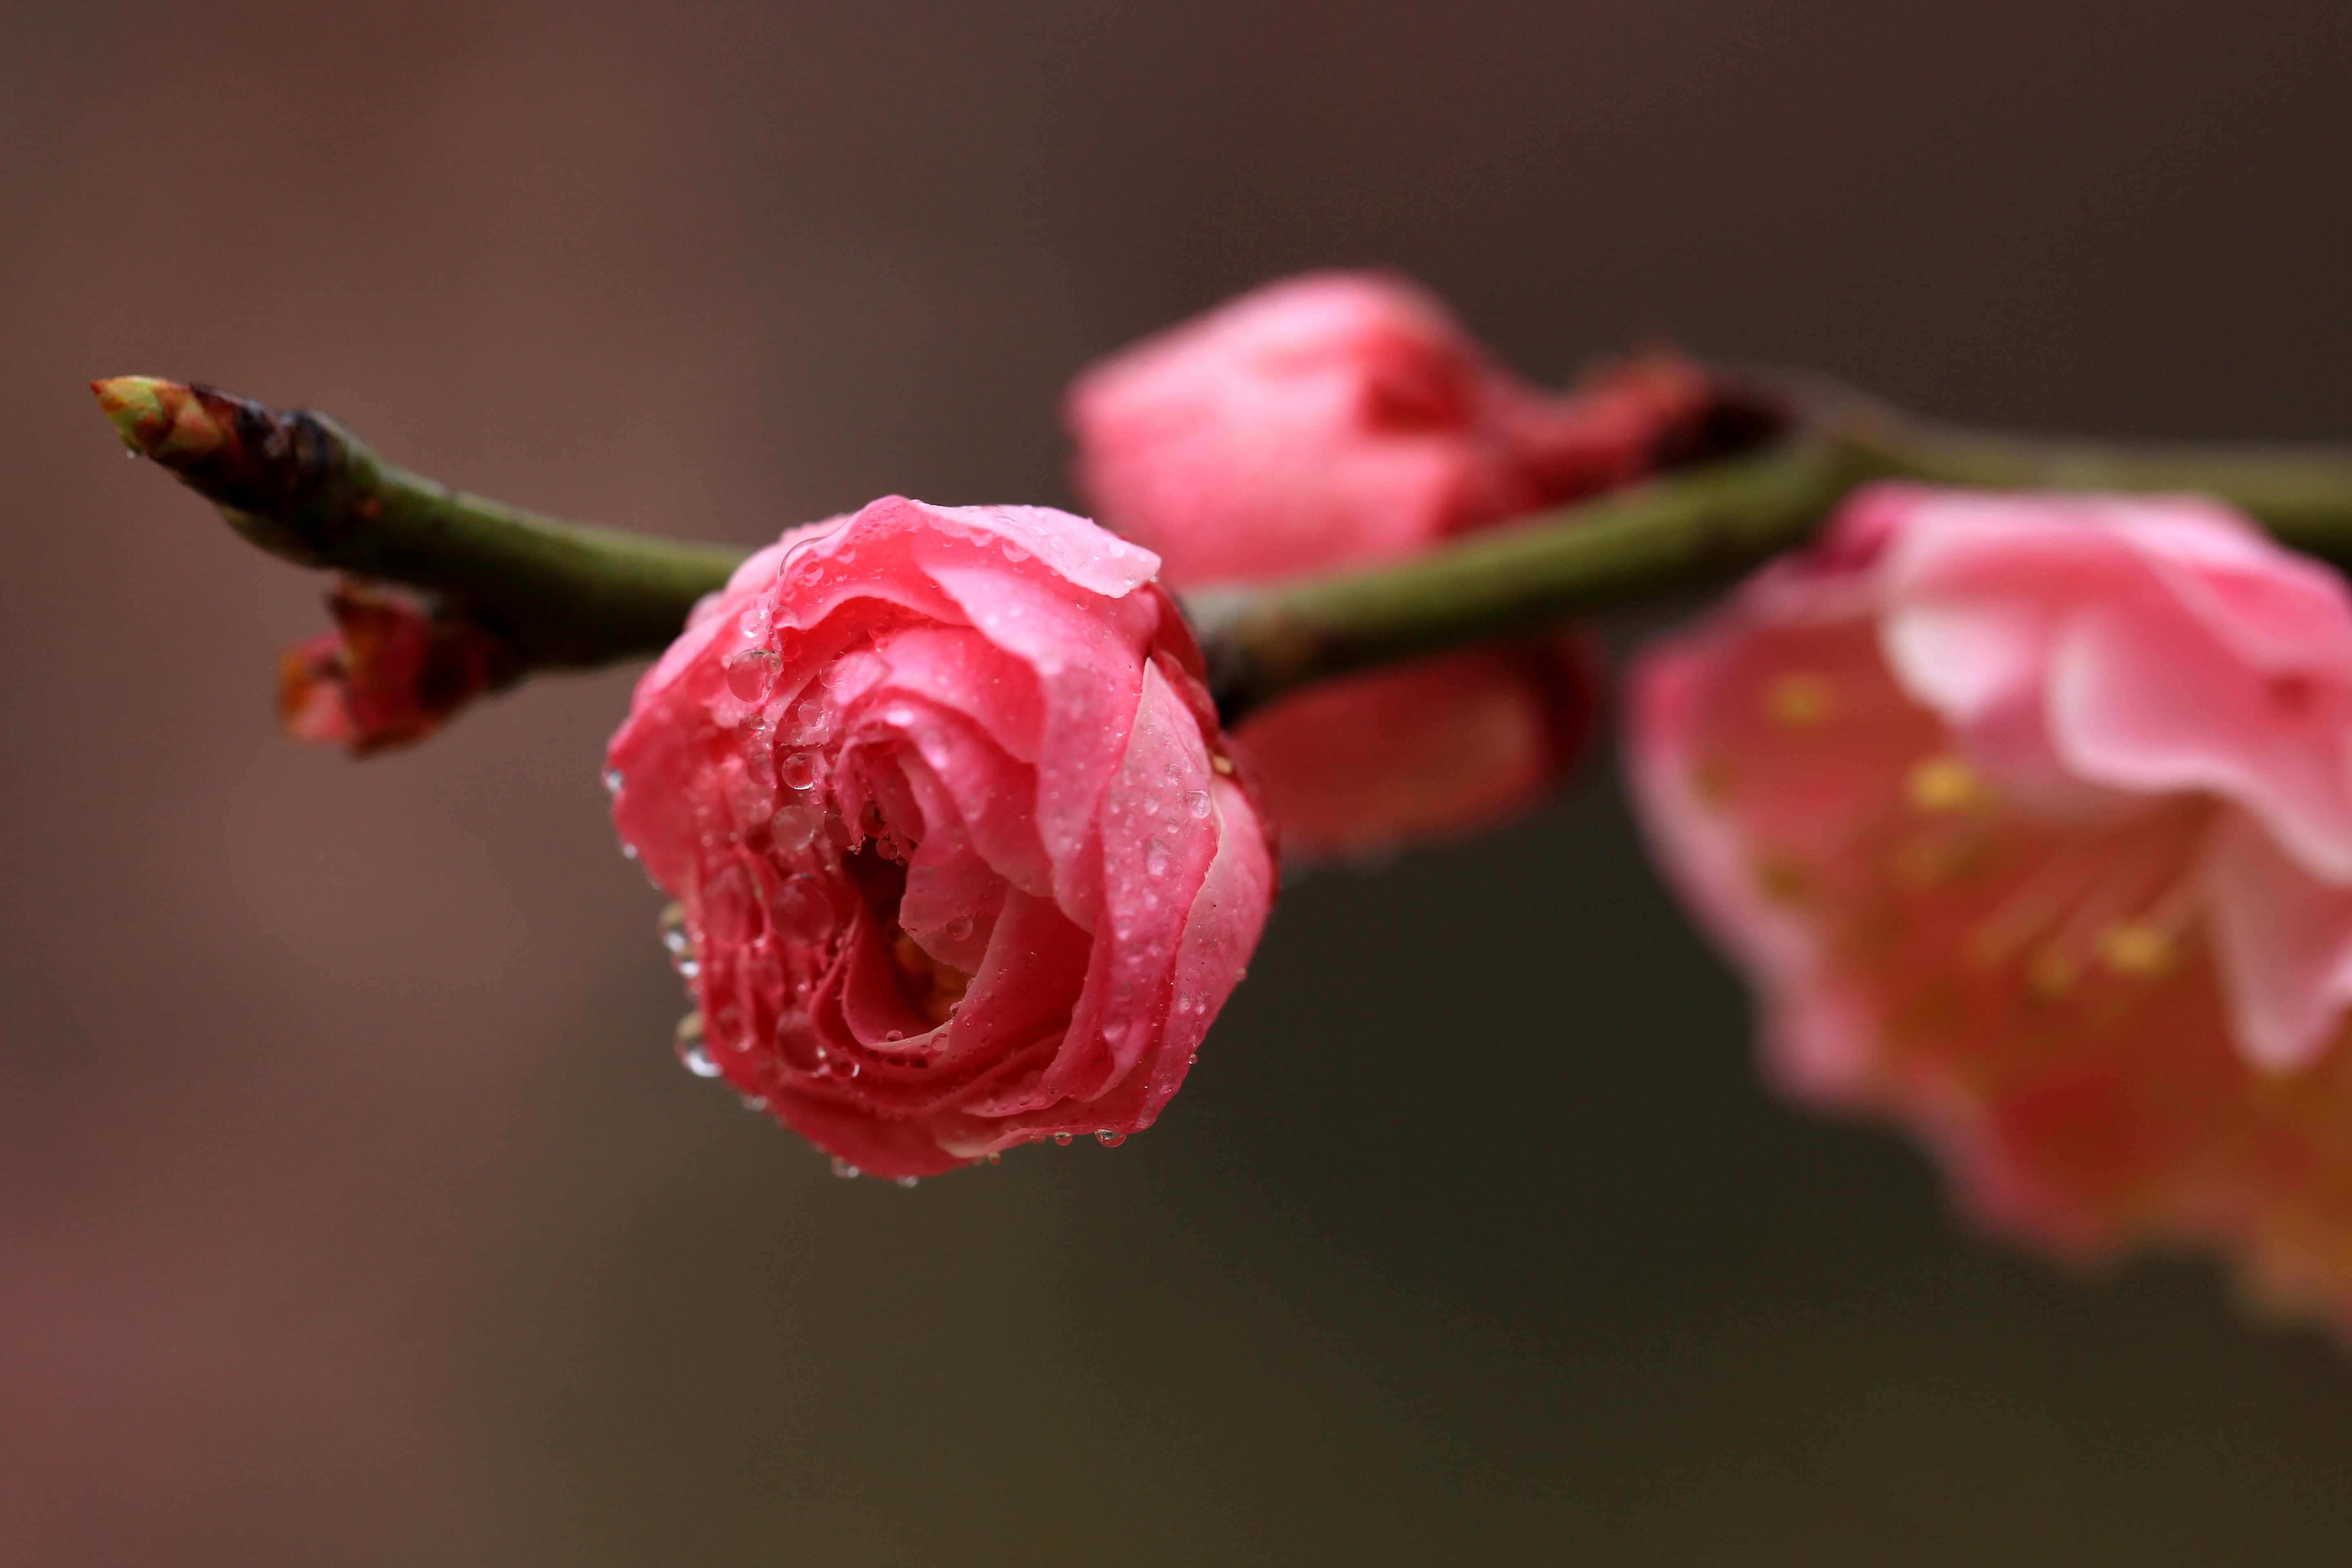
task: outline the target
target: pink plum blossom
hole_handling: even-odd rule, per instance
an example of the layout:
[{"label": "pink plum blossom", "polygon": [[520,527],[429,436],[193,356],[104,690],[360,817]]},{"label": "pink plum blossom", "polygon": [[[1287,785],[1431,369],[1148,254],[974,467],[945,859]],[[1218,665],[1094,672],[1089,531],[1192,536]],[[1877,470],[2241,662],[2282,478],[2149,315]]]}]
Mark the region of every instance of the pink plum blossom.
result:
[{"label": "pink plum blossom", "polygon": [[1202,689],[1198,653],[1147,552],[1063,512],[1036,508],[936,508],[893,497],[845,518],[793,531],[745,563],[643,680],[610,750],[618,832],[681,908],[676,940],[700,1009],[682,1040],[691,1067],[719,1075],[840,1160],[880,1175],[920,1177],[1043,1137],[1118,1139],[1150,1124],[1173,1094],[1259,935],[1274,887],[1267,836]]},{"label": "pink plum blossom", "polygon": [[[1322,272],[1273,283],[1131,347],[1088,370],[1070,389],[1066,417],[1076,442],[1075,483],[1103,521],[1158,551],[1172,586],[1261,580],[1402,559],[1458,533],[1631,483],[1703,441],[1715,392],[1696,370],[1671,358],[1635,362],[1569,397],[1538,392],[1494,363],[1435,300],[1405,281],[1376,273]],[[1308,857],[1373,850],[1403,839],[1483,825],[1517,814],[1546,796],[1580,752],[1597,707],[1591,640],[1573,632],[1503,650],[1477,649],[1327,682],[1248,718],[1236,733],[1255,759],[1287,851]]]},{"label": "pink plum blossom", "polygon": [[1801,1097],[1900,1119],[1927,1139],[1986,1224],[2077,1258],[2147,1241],[2210,1245],[2232,1256],[2257,1296],[2352,1325],[2352,1061],[2344,1018],[2352,993],[2352,595],[2333,571],[2275,545],[2242,517],[2208,500],[1957,492],[1885,486],[1850,500],[1812,550],[1764,570],[1722,612],[1644,655],[1632,680],[1631,776],[1657,858],[1691,908],[1754,984],[1769,1065]]}]

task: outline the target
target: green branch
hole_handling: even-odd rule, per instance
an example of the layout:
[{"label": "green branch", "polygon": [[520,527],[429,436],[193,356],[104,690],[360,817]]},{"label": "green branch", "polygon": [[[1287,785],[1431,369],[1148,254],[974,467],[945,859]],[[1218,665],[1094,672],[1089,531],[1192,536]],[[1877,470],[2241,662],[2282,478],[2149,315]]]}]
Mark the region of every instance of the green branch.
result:
[{"label": "green branch", "polygon": [[1980,431],[1916,419],[1855,394],[1831,394],[1813,426],[1851,453],[1861,473],[1948,485],[2012,489],[2202,494],[2226,500],[2259,521],[2280,542],[2344,567],[2352,567],[2352,450],[2341,447],[2115,443]]},{"label": "green branch", "polygon": [[1208,655],[1221,710],[1229,721],[1299,685],[1445,647],[1528,632],[1559,620],[1715,582],[1803,542],[1853,487],[1881,478],[1993,489],[2210,494],[2238,506],[2289,545],[2352,569],[2352,451],[2346,448],[2127,445],[1979,432],[1920,421],[1842,387],[1791,380],[1783,388],[1797,435],[1759,453],[1662,477],[1634,489],[1486,531],[1407,562],[1291,583],[1190,595],[1187,604]]},{"label": "green branch", "polygon": [[[1186,598],[1228,721],[1305,683],[1448,647],[1524,634],[1577,616],[1718,580],[1802,542],[1853,486],[1881,477],[1995,488],[2209,493],[2242,507],[2289,544],[2352,567],[2352,449],[2124,446],[1990,434],[1921,422],[1848,391],[1790,380],[1775,394],[1794,414],[1792,437],[1745,456],[1667,474],[1632,489],[1474,535],[1404,563],[1284,584],[1195,593]],[[212,389],[137,377],[93,384],[126,441],[215,502],[245,538],[291,561],[421,589],[509,642],[522,668],[577,667],[656,654],[675,637],[695,599],[722,584],[743,552],[570,524],[460,493],[384,461],[328,418],[304,411],[283,413]]]},{"label": "green branch", "polygon": [[205,386],[127,376],[92,384],[130,448],[162,464],[217,506],[234,529],[257,546],[295,563],[419,589],[457,607],[473,621],[507,639],[524,668],[583,667],[656,654],[676,637],[696,599],[720,585],[746,552],[730,546],[689,543],[565,522],[456,490],[384,460],[335,422],[310,410],[281,411]]},{"label": "green branch", "polygon": [[1291,689],[1318,679],[1468,643],[1529,633],[1578,616],[1727,576],[1801,542],[1860,476],[1849,457],[1826,442],[1801,440],[1658,480],[1573,508],[1493,529],[1407,562],[1286,584],[1218,590],[1188,596],[1186,605],[1207,655],[1219,708],[1230,721]]}]

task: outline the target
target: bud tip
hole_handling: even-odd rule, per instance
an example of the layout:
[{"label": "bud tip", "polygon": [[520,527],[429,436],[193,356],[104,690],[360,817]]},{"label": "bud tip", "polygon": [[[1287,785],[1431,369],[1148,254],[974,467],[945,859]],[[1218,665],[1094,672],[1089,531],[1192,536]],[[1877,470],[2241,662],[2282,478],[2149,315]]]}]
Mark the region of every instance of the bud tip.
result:
[{"label": "bud tip", "polygon": [[121,376],[91,381],[91,388],[102,408],[131,451],[162,462],[188,461],[209,456],[225,443],[228,435],[193,387],[175,382],[147,376]]}]

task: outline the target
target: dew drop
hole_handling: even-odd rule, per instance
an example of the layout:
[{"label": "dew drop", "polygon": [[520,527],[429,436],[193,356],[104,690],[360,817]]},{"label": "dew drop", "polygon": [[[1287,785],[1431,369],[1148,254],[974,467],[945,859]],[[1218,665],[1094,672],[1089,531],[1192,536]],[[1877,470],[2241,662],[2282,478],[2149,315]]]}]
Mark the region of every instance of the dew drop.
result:
[{"label": "dew drop", "polygon": [[771,1043],[778,1057],[790,1068],[797,1071],[822,1075],[829,1054],[821,1041],[806,1009],[797,1006],[781,1008],[771,1035]]},{"label": "dew drop", "polygon": [[1017,563],[1030,560],[1030,552],[1011,541],[1006,539],[1000,546],[1002,554],[1009,562]]},{"label": "dew drop", "polygon": [[824,815],[808,805],[793,803],[779,807],[770,817],[769,826],[772,842],[776,850],[784,854],[793,854],[807,848],[814,840],[824,826]]},{"label": "dew drop", "polygon": [[764,1111],[767,1108],[767,1102],[764,1098],[757,1095],[744,1095],[740,1101],[745,1110],[756,1112]]},{"label": "dew drop", "polygon": [[1152,839],[1148,843],[1144,864],[1147,875],[1155,879],[1164,877],[1169,870],[1170,858],[1165,846],[1159,839]]},{"label": "dew drop", "polygon": [[946,925],[943,932],[950,941],[961,942],[971,939],[975,928],[974,917],[969,913],[958,915]]},{"label": "dew drop", "polygon": [[1188,1055],[1187,1060],[1189,1065],[1195,1065],[1198,1061],[1198,1052]]},{"label": "dew drop", "polygon": [[757,702],[765,699],[775,685],[780,661],[775,651],[763,647],[746,648],[723,661],[730,692],[743,702]]},{"label": "dew drop", "polygon": [[674,1049],[681,1064],[697,1078],[708,1079],[719,1076],[720,1068],[708,1052],[702,1014],[698,1010],[688,1013],[679,1022],[674,1035]]},{"label": "dew drop", "polygon": [[[801,946],[815,947],[831,936],[837,926],[837,914],[830,895],[816,877],[801,872],[784,879],[770,899],[770,910],[776,931],[788,941]],[[786,808],[812,816],[803,808]],[[779,820],[786,814],[779,811]]]},{"label": "dew drop", "polygon": [[912,1175],[905,1175],[894,1179],[894,1184],[904,1189],[914,1189],[919,1184],[919,1178]]},{"label": "dew drop", "polygon": [[665,908],[656,921],[661,943],[669,954],[673,969],[683,977],[693,980],[699,973],[700,967],[697,959],[682,907],[673,902]]},{"label": "dew drop", "polygon": [[906,1037],[903,1031],[895,1028],[885,1031],[884,1039],[886,1043],[897,1043],[901,1041]]},{"label": "dew drop", "polygon": [[816,784],[819,770],[817,757],[810,752],[796,752],[786,756],[779,765],[779,776],[785,784],[797,791],[807,791]]},{"label": "dew drop", "polygon": [[1053,1134],[1053,1141],[1059,1146],[1068,1146],[1073,1141],[1074,1134],[1065,1131]]},{"label": "dew drop", "polygon": [[803,698],[790,710],[782,736],[782,741],[792,745],[813,745],[824,743],[834,733],[835,716],[834,710],[821,695],[813,694]]},{"label": "dew drop", "polygon": [[834,1156],[831,1161],[832,1173],[837,1178],[845,1180],[857,1179],[862,1173],[859,1168],[838,1156]]},{"label": "dew drop", "polygon": [[1100,1144],[1107,1148],[1115,1148],[1122,1144],[1126,1140],[1126,1134],[1116,1132],[1110,1130],[1105,1129],[1097,1131],[1096,1137]]},{"label": "dew drop", "polygon": [[1205,820],[1211,815],[1212,807],[1211,798],[1206,791],[1195,790],[1186,793],[1184,796],[1185,805],[1191,816],[1196,820]]},{"label": "dew drop", "polygon": [[1001,1152],[992,1152],[985,1156],[985,1162],[992,1165],[1001,1163],[1002,1157]]},{"label": "dew drop", "polygon": [[608,768],[602,774],[604,786],[611,795],[617,795],[622,792],[625,784],[625,776],[619,768]]}]

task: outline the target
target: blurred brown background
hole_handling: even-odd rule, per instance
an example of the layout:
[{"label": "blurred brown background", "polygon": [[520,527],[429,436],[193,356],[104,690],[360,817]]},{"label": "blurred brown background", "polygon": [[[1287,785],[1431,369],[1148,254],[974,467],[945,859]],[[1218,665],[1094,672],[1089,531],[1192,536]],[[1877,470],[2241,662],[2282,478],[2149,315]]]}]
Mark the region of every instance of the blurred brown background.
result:
[{"label": "blurred brown background", "polygon": [[746,542],[893,489],[943,501],[1062,499],[1055,395],[1087,357],[1267,276],[1321,263],[1387,263],[1423,277],[1530,374],[1661,334],[1712,354],[1815,363],[1935,413],[2121,434],[2352,437],[2351,10],[2339,4],[1738,2],[814,5],[34,5],[0,11],[0,491],[6,499],[0,710],[0,1563],[20,1564],[1223,1563],[2342,1563],[2352,1552],[2352,1367],[2310,1336],[2247,1325],[2205,1266],[2145,1263],[2084,1281],[1968,1237],[1906,1144],[1783,1108],[1754,1079],[1739,995],[1647,879],[1605,764],[1546,817],[1472,845],[1299,884],[1172,1113],[1120,1151],[1043,1149],[909,1192],[855,1183],[670,1058],[679,993],[652,937],[657,899],[614,850],[595,773],[631,674],[544,682],[496,703],[424,750],[362,765],[278,742],[268,715],[275,650],[321,624],[315,582],[247,551],[163,476],[124,461],[80,384],[121,371],[190,376],[335,411],[389,452],[450,480],[555,511]]}]

